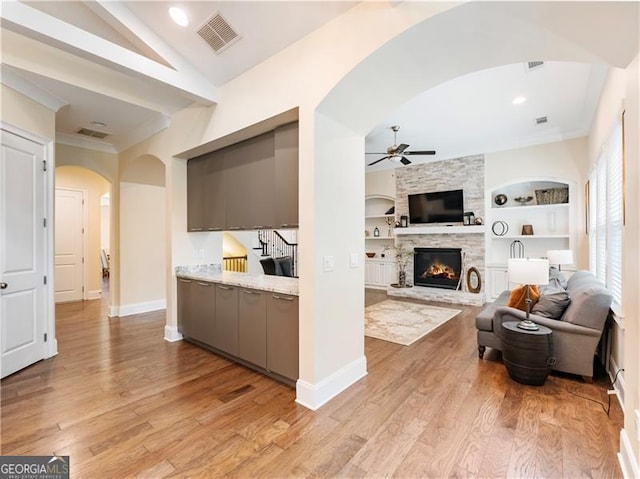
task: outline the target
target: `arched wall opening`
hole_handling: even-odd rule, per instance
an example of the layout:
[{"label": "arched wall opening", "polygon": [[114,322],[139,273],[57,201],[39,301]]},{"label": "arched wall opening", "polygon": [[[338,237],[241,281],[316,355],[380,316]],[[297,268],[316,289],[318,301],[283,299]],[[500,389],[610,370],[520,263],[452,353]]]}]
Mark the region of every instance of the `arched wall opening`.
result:
[{"label": "arched wall opening", "polygon": [[[301,108],[300,129],[301,156],[315,159],[300,166],[301,240],[313,254],[301,259],[301,317],[300,348],[301,379],[298,383],[298,401],[315,409],[332,396],[366,374],[363,333],[364,301],[364,276],[361,268],[351,266],[349,260],[353,256],[364,257],[364,136],[397,107],[427,89],[467,73],[502,65],[541,59],[596,63],[625,68],[637,54],[637,41],[628,42],[628,38],[637,39],[637,20],[629,9],[621,8],[604,11],[608,6],[603,4],[529,3],[473,3],[462,5],[434,16],[400,34],[371,54],[341,79],[312,112]],[[602,18],[606,16],[612,22],[603,28]],[[590,32],[601,31],[603,36],[594,39]]]}]

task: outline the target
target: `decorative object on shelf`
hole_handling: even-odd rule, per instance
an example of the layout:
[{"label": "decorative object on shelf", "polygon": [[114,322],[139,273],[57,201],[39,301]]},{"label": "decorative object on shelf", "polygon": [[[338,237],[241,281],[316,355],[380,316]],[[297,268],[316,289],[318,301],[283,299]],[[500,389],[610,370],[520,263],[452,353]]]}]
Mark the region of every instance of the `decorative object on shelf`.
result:
[{"label": "decorative object on shelf", "polygon": [[493,223],[492,227],[492,231],[494,235],[499,236],[505,236],[509,229],[509,225],[504,221],[498,220]]},{"label": "decorative object on shelf", "polygon": [[535,190],[536,202],[540,205],[560,204],[564,203],[568,203],[569,199],[569,192],[568,185],[564,187],[552,188],[541,189]]},{"label": "decorative object on shelf", "polygon": [[467,271],[466,276],[467,290],[472,293],[480,293],[482,284],[481,277],[479,270],[475,267],[470,267]]},{"label": "decorative object on shelf", "polygon": [[516,259],[512,258],[508,260],[508,269],[509,281],[515,283],[525,285],[526,295],[525,303],[526,305],[526,318],[517,325],[519,328],[527,330],[539,330],[538,326],[530,320],[530,309],[531,305],[530,292],[530,285],[546,285],[549,281],[549,261],[545,259],[524,259],[520,258]]},{"label": "decorative object on shelf", "polygon": [[376,253],[374,252],[367,252],[365,253],[368,258],[372,258],[375,257]]},{"label": "decorative object on shelf", "polygon": [[385,215],[390,215],[395,213],[395,206],[393,206],[388,209],[388,210],[385,211]]},{"label": "decorative object on shelf", "polygon": [[534,235],[533,226],[531,225],[522,225],[522,230],[521,234],[526,236],[530,235]]},{"label": "decorative object on shelf", "polygon": [[400,227],[404,228],[407,227],[408,227],[408,216],[404,215],[403,214],[400,218]]},{"label": "decorative object on shelf", "polygon": [[367,230],[366,229],[364,233],[365,237],[369,237],[370,235],[369,231]]},{"label": "decorative object on shelf", "polygon": [[524,245],[521,241],[517,240],[516,240],[511,243],[510,248],[510,258],[523,258],[524,256]]},{"label": "decorative object on shelf", "polygon": [[468,226],[475,224],[475,216],[473,212],[465,212],[463,217],[464,217],[463,225]]},{"label": "decorative object on shelf", "polygon": [[523,206],[533,200],[533,197],[531,196],[525,196],[527,197],[522,196],[520,197],[516,197],[514,200],[522,206]]},{"label": "decorative object on shelf", "polygon": [[381,257],[384,258],[387,251],[391,249],[391,246],[386,244],[382,246],[383,250],[381,254]]},{"label": "decorative object on shelf", "polygon": [[392,217],[388,217],[385,219],[387,226],[388,224],[388,232],[387,237],[391,237],[393,236],[392,227],[393,223],[394,225],[394,220]]},{"label": "decorative object on shelf", "polygon": [[380,237],[380,232],[378,227],[375,227],[373,232],[373,236],[376,237]]},{"label": "decorative object on shelf", "polygon": [[475,225],[483,225],[483,218],[481,217],[476,217],[474,221]]},{"label": "decorative object on shelf", "polygon": [[508,200],[507,196],[504,194],[497,194],[494,198],[494,203],[499,206],[503,206]]},{"label": "decorative object on shelf", "polygon": [[397,228],[401,227],[401,225],[400,221],[395,221],[395,227]]},{"label": "decorative object on shelf", "polygon": [[573,264],[573,257],[572,250],[548,250],[547,253],[549,263],[552,264],[558,265],[558,271],[561,271],[561,265]]}]

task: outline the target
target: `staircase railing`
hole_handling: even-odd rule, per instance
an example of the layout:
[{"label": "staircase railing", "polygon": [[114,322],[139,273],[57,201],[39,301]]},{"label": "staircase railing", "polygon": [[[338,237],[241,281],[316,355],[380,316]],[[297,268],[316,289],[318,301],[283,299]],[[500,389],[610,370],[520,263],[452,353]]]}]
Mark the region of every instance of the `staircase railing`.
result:
[{"label": "staircase railing", "polygon": [[223,270],[225,271],[242,272],[247,273],[247,255],[243,256],[235,256],[223,257]]},{"label": "staircase railing", "polygon": [[261,249],[261,256],[270,256],[275,258],[285,256],[291,256],[292,260],[292,275],[297,278],[298,247],[297,249],[298,244],[289,242],[276,230],[258,230],[258,239]]}]

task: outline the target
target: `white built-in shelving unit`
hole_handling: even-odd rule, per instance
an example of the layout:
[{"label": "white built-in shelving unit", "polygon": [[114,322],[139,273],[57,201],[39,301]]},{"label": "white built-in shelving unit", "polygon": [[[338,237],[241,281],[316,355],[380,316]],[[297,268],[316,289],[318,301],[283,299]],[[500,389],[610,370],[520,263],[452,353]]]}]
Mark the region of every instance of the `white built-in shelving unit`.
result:
[{"label": "white built-in shelving unit", "polygon": [[[395,223],[395,213],[387,213],[395,204],[395,198],[382,195],[373,195],[365,197],[365,252],[376,253],[373,258],[365,257],[365,287],[385,289],[390,284],[397,280],[397,265],[392,248],[385,251],[385,246],[393,248],[395,237],[393,232]],[[378,228],[379,236],[374,236],[374,231]]]}]

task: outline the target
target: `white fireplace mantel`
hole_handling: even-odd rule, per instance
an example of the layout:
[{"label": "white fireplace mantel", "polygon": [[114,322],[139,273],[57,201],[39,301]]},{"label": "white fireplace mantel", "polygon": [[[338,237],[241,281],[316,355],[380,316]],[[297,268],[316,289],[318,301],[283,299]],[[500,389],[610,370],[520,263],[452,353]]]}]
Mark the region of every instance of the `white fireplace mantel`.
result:
[{"label": "white fireplace mantel", "polygon": [[456,234],[484,234],[485,230],[485,225],[479,225],[463,226],[457,225],[459,226],[413,226],[402,228],[394,228],[394,235],[435,234],[449,234],[447,233]]}]

